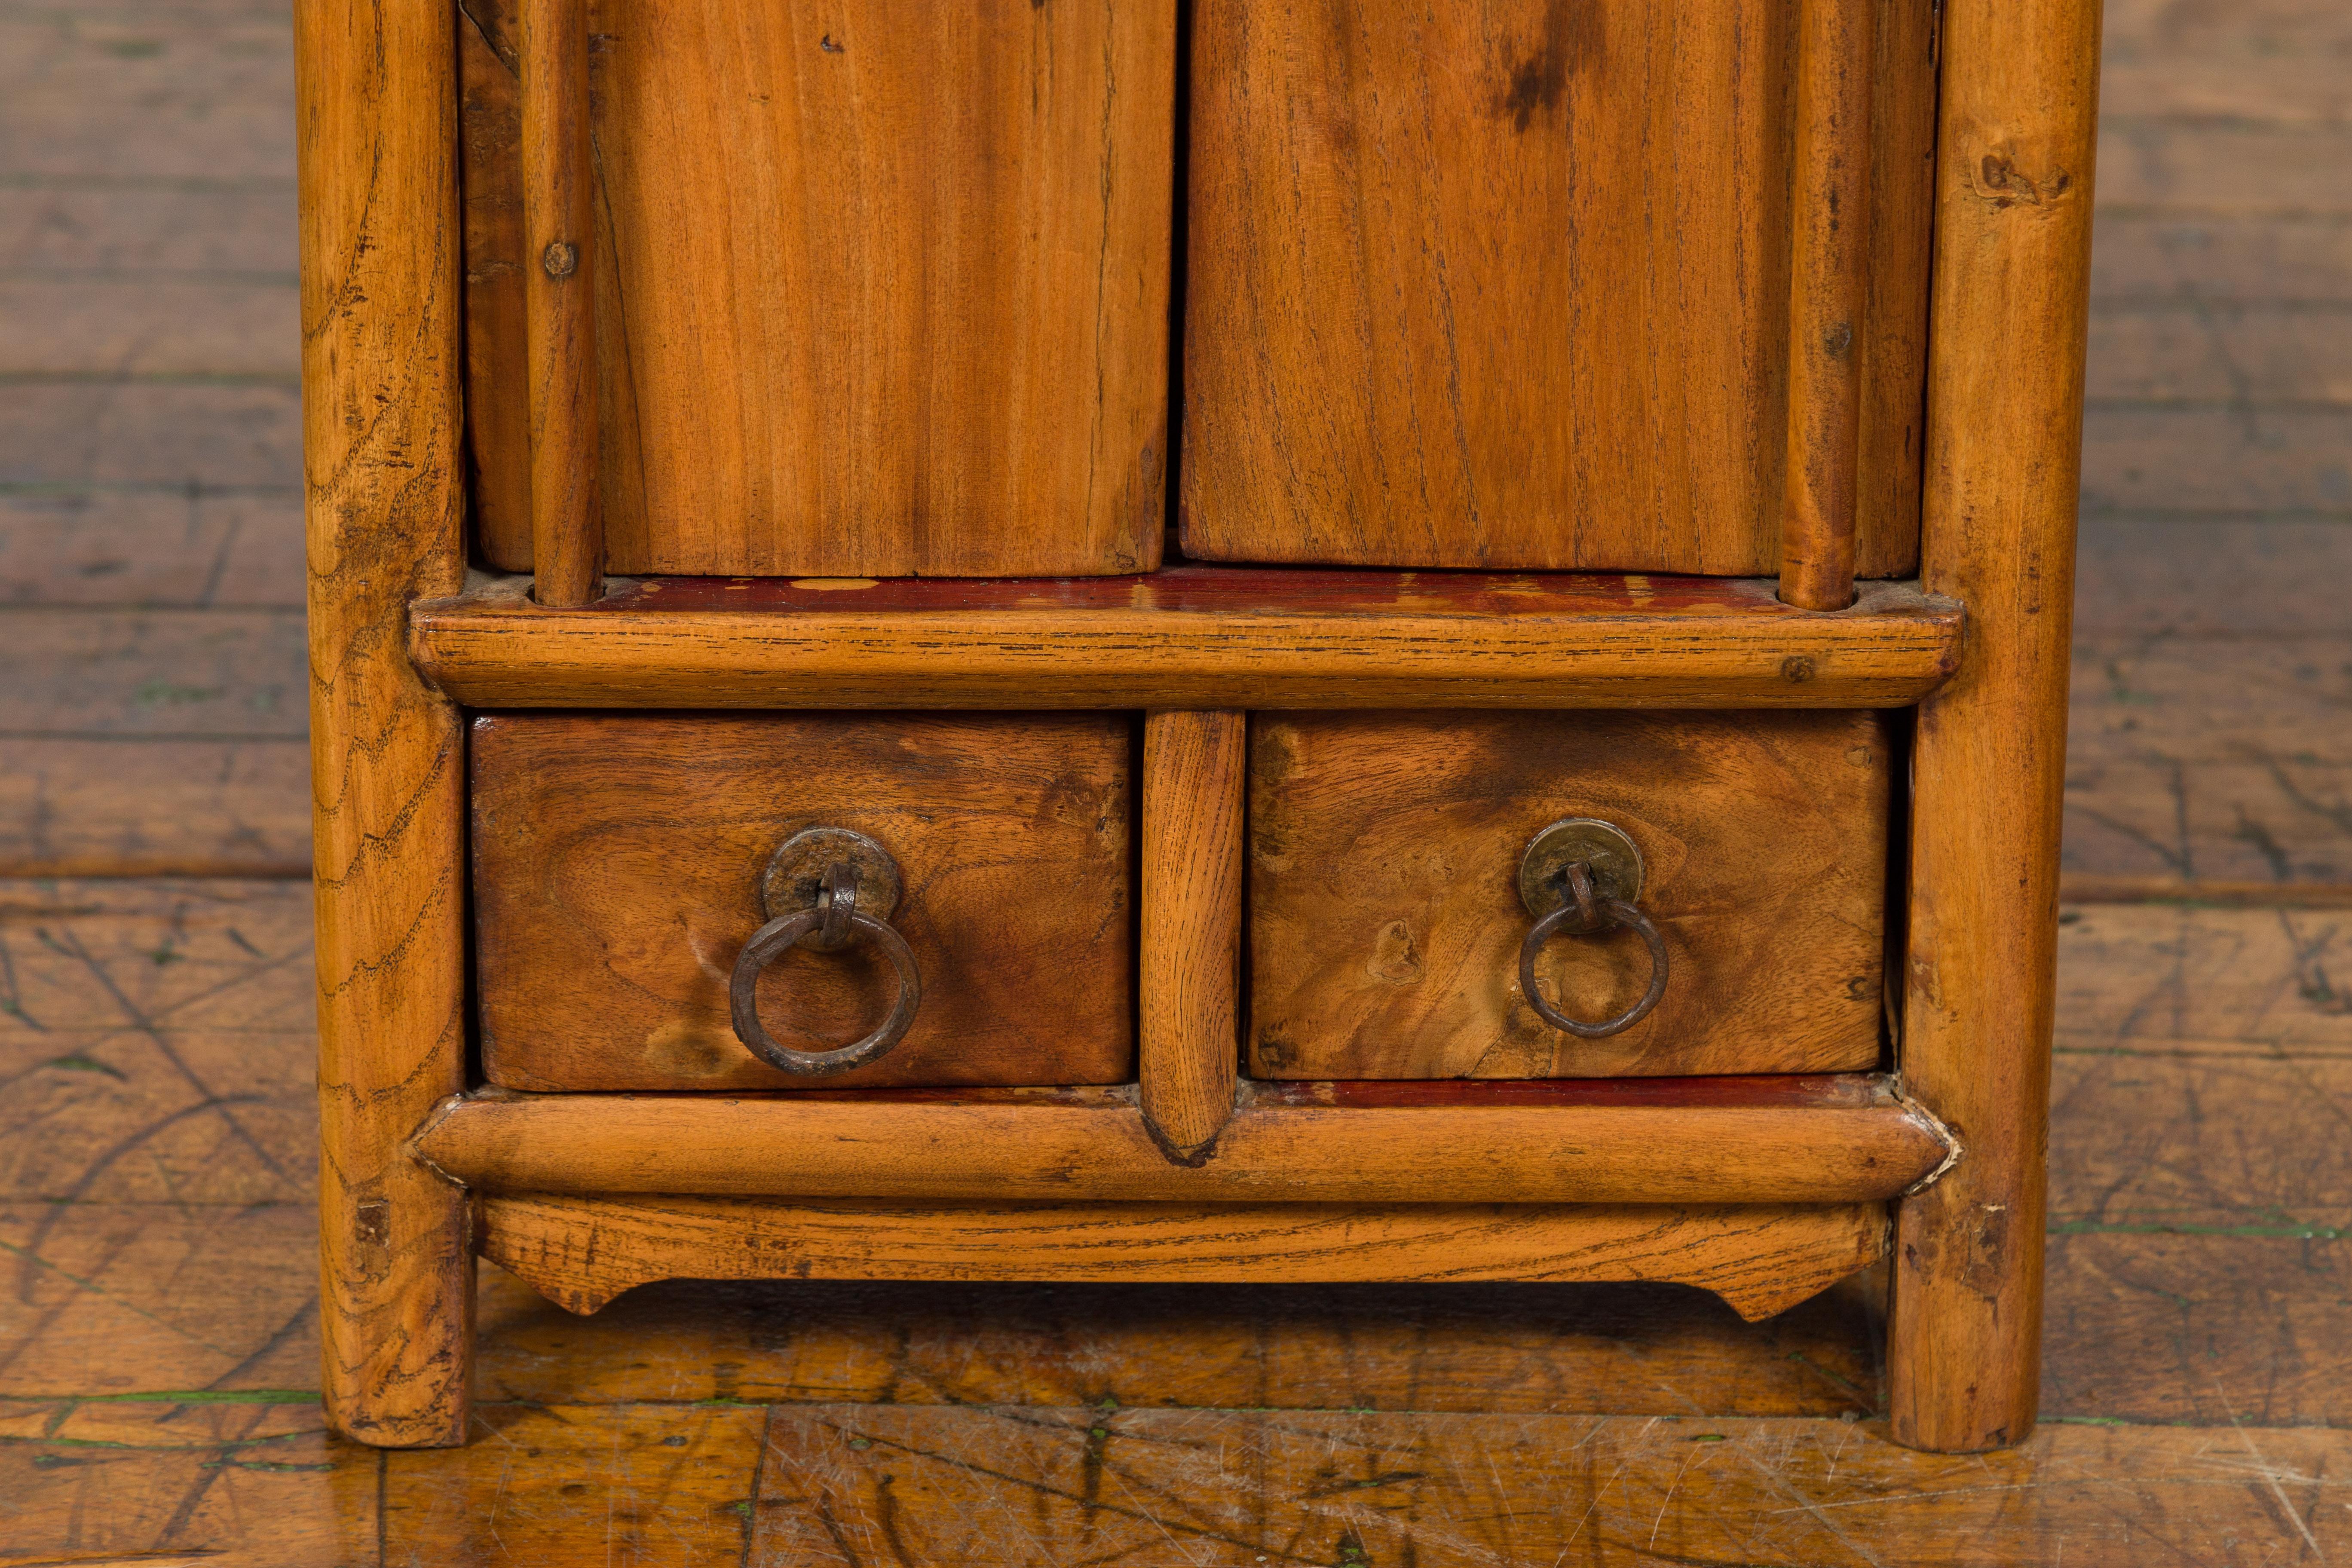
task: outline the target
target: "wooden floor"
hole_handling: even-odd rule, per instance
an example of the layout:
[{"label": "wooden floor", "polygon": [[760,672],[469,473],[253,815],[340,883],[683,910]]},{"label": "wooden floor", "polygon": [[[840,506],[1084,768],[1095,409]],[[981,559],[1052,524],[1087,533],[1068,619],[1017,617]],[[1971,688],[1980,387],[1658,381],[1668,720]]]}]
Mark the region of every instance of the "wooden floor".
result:
[{"label": "wooden floor", "polygon": [[2110,0],[2058,1052],[2045,1426],[2017,1453],[1940,1459],[1894,1448],[1882,1427],[1876,1291],[1864,1279],[1761,1326],[1675,1288],[1338,1289],[655,1286],[578,1321],[484,1268],[480,1430],[465,1451],[379,1455],[327,1439],[317,1407],[290,59],[283,5],[246,0],[0,0],[0,1563],[905,1563],[908,1564],[2279,1563],[2352,1560],[2352,10],[2340,0]]}]

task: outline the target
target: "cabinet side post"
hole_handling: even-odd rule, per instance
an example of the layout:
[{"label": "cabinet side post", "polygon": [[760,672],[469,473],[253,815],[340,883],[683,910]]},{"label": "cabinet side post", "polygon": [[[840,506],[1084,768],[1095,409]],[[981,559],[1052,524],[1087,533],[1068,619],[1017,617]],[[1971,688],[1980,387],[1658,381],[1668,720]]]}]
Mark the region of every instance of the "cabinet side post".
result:
[{"label": "cabinet side post", "polygon": [[1843,610],[1853,602],[1860,479],[1864,312],[1869,262],[1871,106],[1876,0],[1801,0],[1800,16],[1786,468],[1781,519],[1781,598],[1803,609]]},{"label": "cabinet side post", "polygon": [[535,600],[545,606],[573,607],[594,602],[603,593],[604,554],[600,489],[594,282],[593,169],[590,132],[589,22],[585,0],[523,0],[520,9],[520,110],[525,239],[524,280],[530,521]]},{"label": "cabinet side post", "polygon": [[1205,1156],[1232,1113],[1238,1069],[1240,948],[1243,887],[1246,715],[1237,711],[1152,711],[1146,718],[1142,795],[1141,917],[1139,1049],[1141,1109],[1150,1130],[1172,1159],[1190,1163]]},{"label": "cabinet side post", "polygon": [[1947,1176],[1899,1205],[1890,1354],[1891,1425],[1898,1441],[1932,1451],[1978,1451],[2021,1442],[2034,1425],[2039,1376],[2050,1043],[2053,1011],[2056,905],[2084,343],[2099,21],[2099,0],[1947,0],[1944,24],[1922,586],[1964,602],[1969,618],[1962,668],[1921,708],[1916,737],[1907,971],[1900,1065],[1906,1089],[1954,1131],[1966,1152]]},{"label": "cabinet side post", "polygon": [[463,574],[459,376],[460,222],[455,177],[454,6],[407,0],[370,6],[297,0],[306,510],[320,1039],[321,1301],[324,1392],[332,1424],[353,1439],[383,1447],[462,1443],[467,1421],[472,1269],[464,1193],[404,1157],[400,1145],[437,1100],[464,1087],[462,734],[457,709],[422,681],[405,654],[409,601],[457,592]]}]

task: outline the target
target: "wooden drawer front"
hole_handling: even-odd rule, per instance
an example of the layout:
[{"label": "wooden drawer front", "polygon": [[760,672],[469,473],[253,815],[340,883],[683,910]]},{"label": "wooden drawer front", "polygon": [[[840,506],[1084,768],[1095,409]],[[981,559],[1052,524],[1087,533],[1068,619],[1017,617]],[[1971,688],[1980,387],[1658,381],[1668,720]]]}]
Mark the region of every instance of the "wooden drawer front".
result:
[{"label": "wooden drawer front", "polygon": [[[1891,752],[1886,721],[1872,712],[1279,713],[1253,721],[1250,787],[1250,1071],[1265,1079],[1509,1078],[1822,1072],[1871,1068],[1879,1058]],[[1519,996],[1517,953],[1532,924],[1515,881],[1523,847],[1546,825],[1571,816],[1605,818],[1630,833],[1647,866],[1640,904],[1663,931],[1671,976],[1655,1011],[1620,1035],[1583,1041],[1547,1026]],[[1600,940],[1558,936],[1544,948],[1537,973],[1569,1016],[1591,1021],[1621,1011],[1641,994],[1649,969],[1643,942],[1622,931]]]},{"label": "wooden drawer front", "polygon": [[[793,714],[743,716],[491,714],[472,721],[473,854],[483,1066],[490,1081],[520,1089],[656,1089],[1115,1083],[1133,1079],[1131,721],[1117,716]],[[798,827],[820,822],[869,835],[898,860],[905,895],[889,918],[921,969],[922,1002],[910,1030],[887,1057],[835,1077],[793,1078],[760,1061],[733,1034],[728,978],[744,942],[763,921],[760,888],[771,854]],[[888,1015],[895,980],[888,961],[869,944],[825,955],[793,948],[770,965],[759,982],[761,1022],[784,1045],[811,1051],[846,1044]]]},{"label": "wooden drawer front", "polygon": [[[1177,4],[1012,0],[592,0],[596,316],[605,552],[614,573],[878,576],[1125,574],[1156,566],[1163,531]],[[483,552],[504,570],[530,569],[523,277],[539,260],[524,252],[514,0],[469,0],[459,37],[463,88],[469,436]]]},{"label": "wooden drawer front", "polygon": [[[1799,6],[1780,0],[1512,0],[1417,5],[1367,0],[1271,6],[1255,0],[1197,0],[1193,36],[1181,533],[1193,559],[1423,567],[1657,571],[1744,575],[1777,572],[1789,374],[1791,176]],[[1888,0],[1878,11],[1870,132],[1867,298],[1851,338],[1862,374],[1858,563],[1862,576],[1905,575],[1916,559],[1934,100],[1932,0]]]}]

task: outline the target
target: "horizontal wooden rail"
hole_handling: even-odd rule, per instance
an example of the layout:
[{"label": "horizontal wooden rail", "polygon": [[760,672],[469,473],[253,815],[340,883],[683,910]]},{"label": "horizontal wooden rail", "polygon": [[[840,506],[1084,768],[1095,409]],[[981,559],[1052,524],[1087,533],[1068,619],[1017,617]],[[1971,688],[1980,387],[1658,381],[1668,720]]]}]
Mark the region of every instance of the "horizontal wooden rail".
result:
[{"label": "horizontal wooden rail", "polygon": [[1959,606],[1902,584],[1868,583],[1851,609],[1812,613],[1780,603],[1772,580],[1339,572],[1182,566],[1147,577],[1014,581],[652,579],[620,584],[593,606],[555,611],[530,603],[527,579],[488,579],[464,595],[412,607],[412,653],[426,678],[470,707],[864,708],[1884,708],[1914,705],[1957,668],[1964,618]]},{"label": "horizontal wooden rail", "polygon": [[1506,1094],[1438,1104],[1350,1103],[1295,1089],[1244,1097],[1207,1161],[1195,1168],[1170,1161],[1126,1091],[1023,1096],[526,1096],[495,1089],[445,1101],[411,1142],[418,1158],[466,1186],[497,1192],[987,1200],[1804,1204],[1862,1203],[1901,1194],[1952,1158],[1948,1135],[1872,1078],[1822,1079],[1696,1081],[1735,1087],[1690,1094],[1602,1089],[1532,1104]]},{"label": "horizontal wooden rail", "polygon": [[1274,1282],[1672,1281],[1712,1289],[1751,1321],[1796,1305],[1883,1257],[1891,1223],[1887,1205],[1593,1205],[1200,1204],[895,1204],[866,1200],[772,1201],[693,1197],[581,1197],[531,1194],[487,1197],[477,1206],[478,1250],[569,1310],[593,1313],[623,1291],[656,1279],[856,1279],[972,1280]]}]

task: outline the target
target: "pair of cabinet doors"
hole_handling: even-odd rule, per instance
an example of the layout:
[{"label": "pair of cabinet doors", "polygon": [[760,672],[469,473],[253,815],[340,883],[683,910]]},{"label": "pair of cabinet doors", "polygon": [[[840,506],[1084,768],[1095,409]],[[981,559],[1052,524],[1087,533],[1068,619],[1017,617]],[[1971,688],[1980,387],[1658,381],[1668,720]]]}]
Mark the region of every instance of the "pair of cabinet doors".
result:
[{"label": "pair of cabinet doors", "polygon": [[[757,1090],[822,1087],[1087,1086],[1135,1080],[1139,721],[1129,714],[517,714],[473,720],[474,882],[482,1064],[488,1081],[520,1090]],[[1892,721],[1874,712],[1272,712],[1251,716],[1244,942],[1245,1070],[1263,1080],[1496,1079],[1844,1071],[1875,1068],[1882,1050]],[[816,1081],[766,1066],[739,1037],[730,1007],[745,946],[779,909],[771,858],[813,826],[864,834],[893,859],[897,887],[877,911],[905,942],[920,1004],[897,1047],[872,1063]],[[1517,954],[1533,921],[1518,892],[1522,850],[1561,818],[1601,818],[1627,834],[1645,868],[1637,904],[1662,934],[1668,979],[1655,1009],[1620,1034],[1581,1040],[1547,1026],[1522,993]],[[826,952],[789,949],[756,973],[759,1026],[792,1051],[838,1049],[889,1014],[903,984],[877,942]],[[1571,1016],[1601,1019],[1641,995],[1648,973],[1644,943],[1625,932],[1549,942],[1536,967],[1538,992]]]},{"label": "pair of cabinet doors", "polygon": [[[615,574],[990,576],[1129,574],[1158,566],[1173,491],[1183,554],[1202,561],[1765,574],[1776,570],[1786,419],[1796,0],[590,0],[601,488],[607,564]],[[1862,358],[1859,574],[1905,576],[1916,564],[1934,88],[1932,0],[1883,0],[1871,52],[1872,120],[1852,153],[1868,164],[1867,299],[1851,350]],[[461,0],[469,444],[479,549],[495,567],[530,569],[516,0]]]}]

